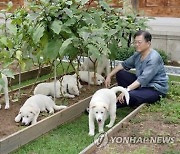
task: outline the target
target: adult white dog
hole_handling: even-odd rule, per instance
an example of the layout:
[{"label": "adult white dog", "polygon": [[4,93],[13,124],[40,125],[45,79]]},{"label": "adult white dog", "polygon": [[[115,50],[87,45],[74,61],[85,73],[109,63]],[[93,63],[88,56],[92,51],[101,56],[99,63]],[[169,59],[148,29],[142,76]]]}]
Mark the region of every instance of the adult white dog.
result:
[{"label": "adult white dog", "polygon": [[[64,75],[60,80],[56,81],[56,85],[54,85],[54,82],[45,83],[41,83],[36,86],[34,90],[34,94],[43,94],[49,96],[47,95],[54,96],[54,94],[56,98],[59,98],[63,96],[66,97],[70,98],[74,98],[76,94],[78,96],[79,96],[79,92],[80,94],[77,84],[77,78],[75,76],[71,75]],[[81,88],[82,86],[78,80],[79,88]],[[56,86],[56,90],[55,88]]]},{"label": "adult white dog", "polygon": [[22,118],[22,124],[27,125],[31,124],[35,124],[37,121],[38,115],[39,117],[40,112],[45,111],[45,112],[49,111],[50,114],[53,114],[55,109],[55,111],[56,111],[67,108],[68,107],[63,105],[59,106],[55,105],[54,101],[49,97],[41,94],[36,94],[38,95],[34,95],[26,100],[24,104],[20,109],[19,113],[15,118],[15,122],[20,122]]},{"label": "adult white dog", "polygon": [[96,67],[97,65],[97,73],[101,75],[103,74],[101,73],[105,73],[106,77],[110,72],[110,68],[109,59],[106,57],[108,56],[102,55],[101,60],[97,60],[97,58],[93,56],[89,56],[91,57],[85,59],[83,63],[80,67],[80,71],[94,71],[94,62]]},{"label": "adult white dog", "polygon": [[[5,109],[9,109],[10,105],[9,106],[9,101],[8,88],[8,80],[6,76],[7,75],[1,74],[2,75],[2,79],[4,82],[4,84],[2,85],[0,85],[0,93],[3,88],[3,90],[5,98]],[[0,110],[1,108],[1,103],[0,105]]]},{"label": "adult white dog", "polygon": [[[79,71],[79,74],[80,80],[88,83],[92,85],[101,85],[105,80],[105,78],[101,75],[97,73],[96,72],[96,77],[95,79],[94,72],[83,71]],[[76,76],[75,74],[74,76]]]},{"label": "adult white dog", "polygon": [[116,93],[119,91],[123,92],[125,95],[126,101],[128,105],[129,103],[129,95],[128,91],[124,88],[120,86],[118,86],[110,89],[104,88],[97,91],[95,93],[92,97],[92,98],[89,105],[89,135],[92,136],[94,135],[95,126],[94,123],[95,118],[97,122],[99,127],[99,132],[104,132],[104,125],[106,118],[107,120],[108,115],[110,115],[110,123],[107,125],[105,125],[109,128],[113,126],[115,121],[116,115],[116,104],[117,100]]}]

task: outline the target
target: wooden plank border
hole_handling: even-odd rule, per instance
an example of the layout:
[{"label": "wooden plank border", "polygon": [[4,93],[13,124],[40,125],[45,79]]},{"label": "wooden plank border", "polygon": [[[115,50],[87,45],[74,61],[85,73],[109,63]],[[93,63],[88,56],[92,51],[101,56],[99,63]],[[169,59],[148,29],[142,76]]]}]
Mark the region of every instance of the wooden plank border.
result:
[{"label": "wooden plank border", "polygon": [[[107,136],[110,137],[117,133],[123,126],[123,124],[129,121],[145,106],[145,104],[143,104],[141,105],[135,109],[135,110],[130,113],[118,123],[110,129],[107,131]],[[91,154],[98,148],[96,144],[95,145],[96,141],[98,144],[97,140],[95,141],[84,149],[84,150],[81,151],[80,154]]]},{"label": "wooden plank border", "polygon": [[[39,68],[38,68],[36,69],[35,69],[27,71],[21,73],[21,82],[32,79],[35,79],[37,76]],[[42,68],[41,71],[40,76],[46,75],[50,73],[51,69],[51,68],[50,66],[46,66]],[[19,81],[19,75],[18,73],[14,75],[15,79],[10,78],[9,80],[9,84],[13,85],[18,83]]]},{"label": "wooden plank border", "polygon": [[33,125],[27,127],[7,137],[0,140],[0,153],[5,154],[10,152],[31,141],[42,135],[51,130],[64,123],[74,119],[82,114],[88,106],[89,103],[92,96],[91,96],[87,98],[78,102],[79,103],[74,104],[66,109],[65,109],[54,114],[40,121]]}]

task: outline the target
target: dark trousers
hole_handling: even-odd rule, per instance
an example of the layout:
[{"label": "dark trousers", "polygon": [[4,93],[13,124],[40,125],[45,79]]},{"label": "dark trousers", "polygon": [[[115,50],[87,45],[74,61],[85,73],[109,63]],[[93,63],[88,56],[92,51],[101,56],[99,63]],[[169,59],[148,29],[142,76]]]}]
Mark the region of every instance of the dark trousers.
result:
[{"label": "dark trousers", "polygon": [[[130,97],[129,106],[134,107],[134,106],[138,106],[144,103],[148,103],[150,104],[155,102],[159,100],[160,100],[160,96],[163,94],[157,91],[153,88],[145,87],[140,88],[142,87],[129,91],[129,92]],[[117,71],[116,78],[117,82],[119,86],[121,86],[125,88],[135,81],[137,78],[135,74],[122,70],[118,72]],[[125,101],[122,105],[120,102],[117,102],[117,108],[127,106],[126,102]]]}]

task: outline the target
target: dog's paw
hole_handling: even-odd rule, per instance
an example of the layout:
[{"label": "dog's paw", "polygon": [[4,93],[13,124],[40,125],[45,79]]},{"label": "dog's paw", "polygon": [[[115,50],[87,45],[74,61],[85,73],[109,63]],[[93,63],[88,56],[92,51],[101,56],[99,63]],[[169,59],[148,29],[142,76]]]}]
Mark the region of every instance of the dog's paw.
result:
[{"label": "dog's paw", "polygon": [[89,132],[88,136],[89,135],[90,136],[94,136],[94,132]]},{"label": "dog's paw", "polygon": [[114,125],[109,124],[107,125],[105,126],[109,128],[110,128]]},{"label": "dog's paw", "polygon": [[48,113],[50,114],[54,114],[54,110],[53,110]]},{"label": "dog's paw", "polygon": [[15,120],[15,122],[18,122],[16,123],[20,122],[21,119],[18,117],[16,117]]},{"label": "dog's paw", "polygon": [[74,98],[76,96],[74,95],[69,95],[69,98]]},{"label": "dog's paw", "polygon": [[9,105],[5,105],[5,108],[6,110],[9,109]]},{"label": "dog's paw", "polygon": [[99,133],[104,133],[104,130],[99,130]]}]

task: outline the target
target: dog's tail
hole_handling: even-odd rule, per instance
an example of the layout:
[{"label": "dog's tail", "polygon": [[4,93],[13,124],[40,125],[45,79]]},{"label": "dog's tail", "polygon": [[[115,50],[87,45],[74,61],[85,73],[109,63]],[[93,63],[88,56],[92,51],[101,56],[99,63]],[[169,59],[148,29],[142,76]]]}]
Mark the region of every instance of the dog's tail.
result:
[{"label": "dog's tail", "polygon": [[129,96],[129,92],[126,90],[127,89],[120,86],[117,86],[110,89],[113,90],[116,94],[118,91],[122,91],[120,92],[124,93],[127,105],[129,105],[129,101],[130,97]]},{"label": "dog's tail", "polygon": [[54,107],[54,110],[58,111],[66,108],[68,107],[63,105],[57,106],[59,105],[54,105],[53,109]]}]

